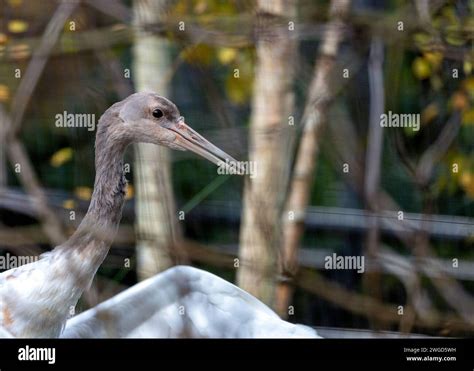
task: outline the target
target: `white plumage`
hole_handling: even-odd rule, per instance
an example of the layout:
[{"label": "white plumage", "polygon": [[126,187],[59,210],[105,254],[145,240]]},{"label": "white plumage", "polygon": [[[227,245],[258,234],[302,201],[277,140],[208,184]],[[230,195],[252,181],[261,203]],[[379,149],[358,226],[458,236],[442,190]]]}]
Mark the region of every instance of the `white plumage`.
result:
[{"label": "white plumage", "polygon": [[105,338],[109,337],[128,338],[180,338],[184,337],[199,338],[282,338],[287,337],[318,338],[316,331],[307,326],[291,324],[282,320],[270,309],[254,297],[232,284],[212,274],[195,268],[184,266],[177,266],[136,285],[91,309],[69,320],[62,337],[81,338]]},{"label": "white plumage", "polygon": [[87,274],[89,278],[85,280],[78,279],[78,275],[72,269],[80,270],[86,272],[91,269],[81,255],[74,250],[58,249],[53,252],[44,253],[38,261],[9,270],[0,274],[0,323],[7,327],[8,331],[19,337],[58,337],[63,329],[70,312],[75,306],[83,291],[88,288],[96,271]]}]

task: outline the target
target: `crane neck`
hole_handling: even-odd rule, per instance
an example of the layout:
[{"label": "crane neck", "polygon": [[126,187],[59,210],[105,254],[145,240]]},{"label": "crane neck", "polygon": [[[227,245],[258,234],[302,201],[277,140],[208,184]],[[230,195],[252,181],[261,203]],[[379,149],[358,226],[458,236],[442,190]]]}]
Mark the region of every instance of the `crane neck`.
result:
[{"label": "crane neck", "polygon": [[126,192],[127,182],[124,173],[123,155],[128,144],[118,143],[108,137],[101,141],[99,137],[96,142],[96,174],[93,193],[88,211],[84,219],[90,220],[91,222],[112,227],[119,224],[122,214],[122,209]]},{"label": "crane neck", "polygon": [[99,124],[96,138],[95,151],[95,159],[96,173],[93,193],[87,213],[75,233],[59,248],[62,252],[78,254],[80,259],[70,259],[70,265],[81,264],[80,269],[75,270],[78,274],[78,279],[82,284],[84,290],[89,286],[97,270],[107,255],[121,219],[127,184],[123,167],[123,157],[125,150],[129,143],[117,137],[110,133],[112,125],[108,123]]}]

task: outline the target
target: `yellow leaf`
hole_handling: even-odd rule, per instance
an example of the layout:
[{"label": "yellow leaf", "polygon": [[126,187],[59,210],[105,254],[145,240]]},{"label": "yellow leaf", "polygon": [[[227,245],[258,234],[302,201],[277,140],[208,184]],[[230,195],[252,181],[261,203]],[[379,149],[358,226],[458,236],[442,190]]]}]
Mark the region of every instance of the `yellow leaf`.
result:
[{"label": "yellow leaf", "polygon": [[455,9],[451,6],[446,6],[448,7],[444,7],[441,11],[442,16],[447,20],[448,20],[452,23],[454,23],[458,22],[458,19],[456,15]]},{"label": "yellow leaf", "polygon": [[59,150],[51,156],[50,160],[50,164],[54,167],[59,167],[70,160],[71,159],[73,155],[73,151],[71,147],[67,147]]},{"label": "yellow leaf", "polygon": [[63,208],[68,209],[74,209],[76,205],[76,202],[72,199],[66,199],[68,200],[64,200],[62,204]]},{"label": "yellow leaf", "polygon": [[421,48],[422,48],[428,45],[432,42],[432,38],[429,34],[423,33],[416,33],[413,37],[414,40],[417,45]]},{"label": "yellow leaf", "polygon": [[212,54],[213,50],[209,45],[203,44],[197,44],[199,45],[194,45],[185,49],[182,53],[183,59],[185,59],[188,63],[195,64],[209,65],[212,60]]},{"label": "yellow leaf", "polygon": [[468,196],[469,198],[473,198],[474,200],[474,174],[470,172],[466,171],[461,175],[460,180],[461,185]]},{"label": "yellow leaf", "polygon": [[468,99],[465,93],[458,91],[457,91],[452,95],[451,100],[451,105],[453,109],[462,111],[468,107]]},{"label": "yellow leaf", "polygon": [[134,196],[134,188],[132,184],[128,184],[126,190],[125,199],[128,200],[133,198]]},{"label": "yellow leaf", "polygon": [[173,12],[174,13],[177,15],[183,15],[187,13],[188,13],[188,5],[187,1],[179,0],[181,1],[177,1],[174,7]]},{"label": "yellow leaf", "polygon": [[440,65],[443,60],[443,55],[441,52],[435,51],[429,51],[431,52],[426,52],[423,54],[424,58],[428,61],[433,68],[433,69],[437,69]]},{"label": "yellow leaf", "polygon": [[13,20],[9,21],[8,26],[8,28],[9,32],[14,33],[22,33],[28,30],[29,26],[28,23],[22,20],[20,20],[16,19],[18,20]]},{"label": "yellow leaf", "polygon": [[421,80],[424,79],[428,78],[431,74],[431,67],[427,60],[421,57],[417,57],[413,62],[412,67],[413,72],[416,77]]},{"label": "yellow leaf", "polygon": [[194,7],[194,13],[197,14],[203,14],[208,8],[209,3],[205,0],[199,0]]},{"label": "yellow leaf", "polygon": [[17,45],[12,45],[10,48],[10,55],[15,59],[22,59],[28,57],[30,54],[30,46],[27,44],[15,44]]},{"label": "yellow leaf", "polygon": [[8,86],[4,85],[0,85],[0,102],[5,102],[9,100],[10,96],[10,90]]},{"label": "yellow leaf", "polygon": [[464,112],[462,116],[462,123],[466,125],[474,125],[474,108],[470,108],[470,109]]},{"label": "yellow leaf", "polygon": [[473,65],[471,61],[467,60],[465,60],[463,64],[463,69],[465,74],[468,75],[472,73]]},{"label": "yellow leaf", "polygon": [[232,72],[227,78],[225,83],[226,91],[228,96],[231,101],[237,104],[242,104],[246,102],[250,98],[252,91],[252,81],[245,74],[241,74],[239,79],[234,77]]},{"label": "yellow leaf", "polygon": [[80,187],[76,187],[74,191],[74,193],[76,196],[78,198],[82,200],[90,200],[90,199],[92,195],[92,189],[89,187],[82,186]]},{"label": "yellow leaf", "polygon": [[233,48],[220,48],[218,51],[218,60],[223,64],[228,64],[234,60],[236,60],[235,59],[237,55],[237,50]]},{"label": "yellow leaf", "polygon": [[462,37],[457,34],[453,33],[451,33],[446,36],[446,42],[451,45],[456,46],[461,46],[465,44],[467,42]]},{"label": "yellow leaf", "polygon": [[468,93],[471,97],[474,97],[474,77],[470,77],[465,80],[464,79],[463,86],[464,88]]},{"label": "yellow leaf", "polygon": [[430,122],[435,118],[436,118],[439,112],[438,106],[434,103],[432,103],[425,107],[421,114],[421,120],[423,124],[426,124]]}]

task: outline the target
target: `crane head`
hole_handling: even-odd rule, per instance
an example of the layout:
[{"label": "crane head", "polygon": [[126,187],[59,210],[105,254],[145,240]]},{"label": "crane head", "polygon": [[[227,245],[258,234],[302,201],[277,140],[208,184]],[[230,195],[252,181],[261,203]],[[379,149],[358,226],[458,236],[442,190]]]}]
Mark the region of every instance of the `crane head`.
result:
[{"label": "crane head", "polygon": [[147,91],[145,92],[136,93],[123,100],[118,114],[121,120],[122,130],[123,134],[133,142],[143,142],[156,144],[179,150],[189,150],[218,165],[232,164],[239,170],[239,162],[210,142],[186,124],[178,109],[174,103],[167,99],[153,92]]}]

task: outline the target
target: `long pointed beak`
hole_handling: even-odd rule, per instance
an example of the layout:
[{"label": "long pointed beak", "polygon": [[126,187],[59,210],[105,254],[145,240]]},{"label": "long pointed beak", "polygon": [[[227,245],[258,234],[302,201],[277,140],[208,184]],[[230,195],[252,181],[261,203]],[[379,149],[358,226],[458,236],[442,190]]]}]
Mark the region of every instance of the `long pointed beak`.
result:
[{"label": "long pointed beak", "polygon": [[203,157],[219,166],[224,166],[229,169],[232,169],[237,174],[243,175],[244,172],[239,162],[229,155],[214,145],[186,124],[183,119],[179,121],[179,122],[167,128],[176,134],[176,138],[173,144],[177,145],[182,148],[193,152]]}]

